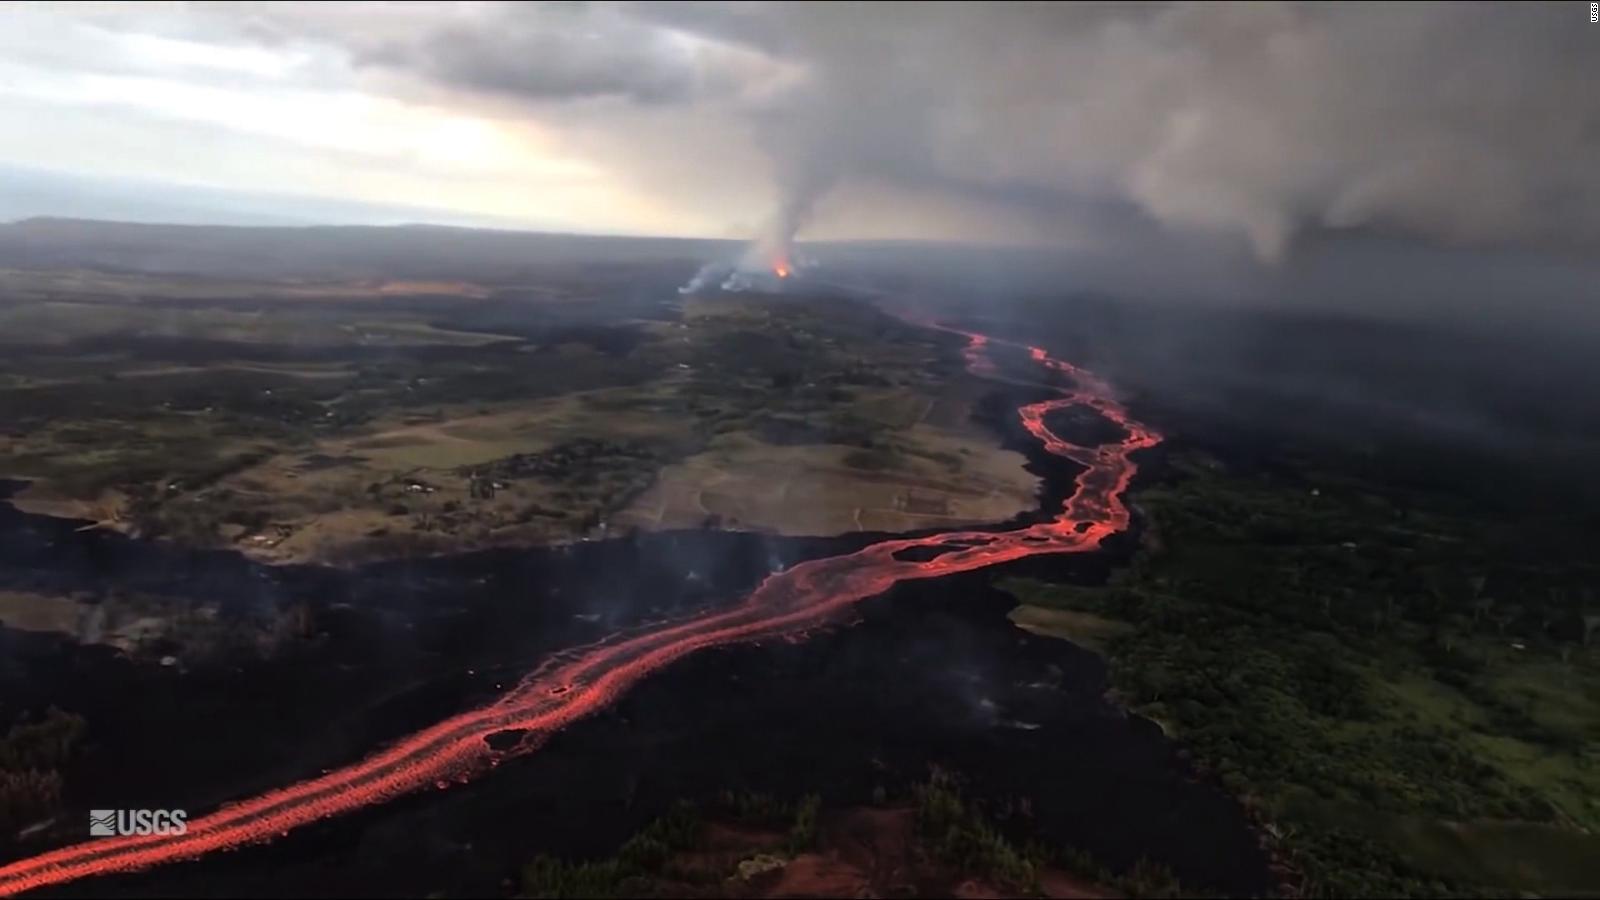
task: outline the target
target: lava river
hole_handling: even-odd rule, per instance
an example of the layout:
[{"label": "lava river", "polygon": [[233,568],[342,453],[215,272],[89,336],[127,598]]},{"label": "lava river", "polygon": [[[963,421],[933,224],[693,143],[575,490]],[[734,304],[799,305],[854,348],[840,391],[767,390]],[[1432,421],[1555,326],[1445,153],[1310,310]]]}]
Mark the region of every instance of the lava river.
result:
[{"label": "lava river", "polygon": [[[1072,492],[1055,518],[1008,532],[955,531],[925,537],[885,540],[849,554],[803,562],[769,576],[747,597],[731,607],[561,653],[493,703],[453,716],[347,767],[231,804],[190,822],[186,833],[95,839],[0,866],[0,896],[97,875],[135,870],[275,838],[300,826],[425,788],[444,788],[487,771],[506,758],[535,751],[548,735],[610,704],[640,680],[683,657],[709,647],[774,638],[795,638],[838,619],[849,607],[904,580],[940,577],[1041,554],[1088,551],[1129,525],[1129,513],[1121,498],[1136,470],[1130,454],[1159,443],[1160,435],[1130,419],[1103,381],[1032,346],[1031,358],[1047,369],[1069,376],[1074,386],[1059,397],[1019,408],[1022,423],[1050,452],[1083,465]],[[1044,423],[1049,412],[1070,407],[1089,407],[1124,429],[1121,441],[1096,447],[1077,446],[1053,434]],[[962,332],[968,338],[967,363],[976,373],[993,374],[986,336]]]}]

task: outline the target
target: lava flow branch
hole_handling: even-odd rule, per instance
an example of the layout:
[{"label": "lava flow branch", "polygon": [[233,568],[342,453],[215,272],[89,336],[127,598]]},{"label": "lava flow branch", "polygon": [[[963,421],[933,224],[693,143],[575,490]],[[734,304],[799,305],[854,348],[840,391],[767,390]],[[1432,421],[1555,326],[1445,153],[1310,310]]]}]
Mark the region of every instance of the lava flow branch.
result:
[{"label": "lava flow branch", "polygon": [[[444,788],[482,773],[507,758],[536,750],[549,735],[612,703],[642,679],[681,658],[705,648],[778,637],[793,637],[838,620],[843,610],[902,581],[960,573],[1040,554],[1082,552],[1096,548],[1105,537],[1128,528],[1130,515],[1121,498],[1137,469],[1129,456],[1160,441],[1158,433],[1130,419],[1102,381],[1036,347],[1028,347],[1033,361],[1069,377],[1074,386],[1056,398],[1020,407],[1021,421],[1049,452],[1083,465],[1074,489],[1055,518],[1010,532],[956,531],[919,538],[886,540],[846,555],[806,561],[770,576],[737,605],[580,650],[530,675],[492,704],[456,715],[345,768],[238,802],[190,822],[186,833],[102,838],[0,866],[0,896],[92,876],[135,870],[279,837],[298,827],[425,788]],[[1051,432],[1044,420],[1053,410],[1087,406],[1123,428],[1121,441],[1095,447],[1076,446]],[[968,338],[967,363],[976,372],[992,375],[991,338],[961,331]],[[920,547],[942,551],[924,562],[900,559],[897,555]],[[504,731],[521,738],[496,750],[487,739]]]}]

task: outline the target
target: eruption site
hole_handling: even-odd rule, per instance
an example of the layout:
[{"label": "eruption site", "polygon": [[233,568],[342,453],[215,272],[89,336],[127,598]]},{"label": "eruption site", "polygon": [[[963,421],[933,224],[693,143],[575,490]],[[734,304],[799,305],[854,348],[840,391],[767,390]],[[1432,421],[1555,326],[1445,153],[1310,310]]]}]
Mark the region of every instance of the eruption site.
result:
[{"label": "eruption site", "polygon": [[[1032,359],[1044,368],[1068,376],[1074,386],[1059,397],[1019,408],[1021,421],[1049,452],[1083,465],[1072,492],[1055,518],[1008,532],[955,531],[925,537],[884,540],[853,553],[803,562],[769,576],[747,597],[732,607],[570,651],[541,667],[492,704],[455,715],[347,767],[223,807],[190,823],[186,833],[97,839],[23,859],[0,868],[0,896],[89,877],[141,869],[279,837],[301,826],[429,787],[444,788],[483,773],[507,759],[535,751],[552,733],[609,705],[645,677],[698,650],[741,642],[794,637],[837,621],[845,609],[902,581],[961,573],[1041,554],[1086,552],[1129,525],[1130,513],[1121,498],[1137,469],[1130,455],[1160,442],[1160,434],[1130,419],[1103,381],[1037,347],[1027,347]],[[1124,429],[1120,441],[1095,447],[1079,446],[1054,435],[1044,422],[1052,411],[1075,407],[1090,408]],[[987,350],[997,341],[980,334],[946,329],[967,336],[966,360],[977,374],[996,372]],[[778,278],[786,277],[787,259],[772,264]]]}]

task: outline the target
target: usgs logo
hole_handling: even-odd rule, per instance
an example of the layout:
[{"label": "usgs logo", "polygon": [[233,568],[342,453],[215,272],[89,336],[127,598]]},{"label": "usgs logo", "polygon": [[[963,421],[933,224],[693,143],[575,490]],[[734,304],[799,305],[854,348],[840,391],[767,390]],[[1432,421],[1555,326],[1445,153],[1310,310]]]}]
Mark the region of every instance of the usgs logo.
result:
[{"label": "usgs logo", "polygon": [[89,815],[89,836],[181,835],[187,832],[187,812],[183,810],[90,810]]}]

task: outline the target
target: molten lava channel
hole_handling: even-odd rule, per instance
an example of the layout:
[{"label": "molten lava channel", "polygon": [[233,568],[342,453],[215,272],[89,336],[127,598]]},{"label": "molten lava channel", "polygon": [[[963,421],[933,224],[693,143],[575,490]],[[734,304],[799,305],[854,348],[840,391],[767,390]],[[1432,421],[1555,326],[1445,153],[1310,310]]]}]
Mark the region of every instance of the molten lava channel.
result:
[{"label": "molten lava channel", "polygon": [[[1019,408],[1022,423],[1047,451],[1085,466],[1055,518],[1010,532],[956,531],[919,538],[885,540],[849,554],[803,562],[769,576],[748,596],[734,606],[576,651],[530,675],[492,704],[455,715],[345,768],[235,803],[190,822],[185,834],[103,838],[58,849],[0,867],[0,896],[92,876],[135,870],[272,839],[303,825],[429,787],[444,788],[482,773],[509,757],[535,751],[549,735],[613,702],[642,679],[681,658],[706,648],[779,637],[794,637],[835,621],[853,604],[883,592],[900,581],[956,574],[1040,554],[1081,552],[1097,548],[1103,539],[1128,527],[1130,515],[1121,498],[1137,470],[1130,455],[1160,442],[1160,434],[1130,419],[1102,381],[1036,347],[1028,347],[1032,359],[1045,368],[1069,376],[1074,386],[1059,397]],[[1054,435],[1044,423],[1049,412],[1087,406],[1123,428],[1121,441],[1096,447],[1082,447]],[[967,337],[966,360],[974,374],[995,374],[987,352],[993,340],[979,333],[957,332]],[[498,749],[490,745],[489,736],[508,730],[525,732],[521,740]],[[920,561],[895,557],[916,547],[941,551]]]}]

